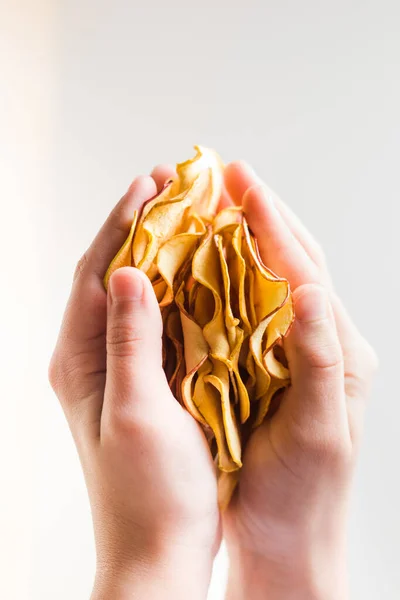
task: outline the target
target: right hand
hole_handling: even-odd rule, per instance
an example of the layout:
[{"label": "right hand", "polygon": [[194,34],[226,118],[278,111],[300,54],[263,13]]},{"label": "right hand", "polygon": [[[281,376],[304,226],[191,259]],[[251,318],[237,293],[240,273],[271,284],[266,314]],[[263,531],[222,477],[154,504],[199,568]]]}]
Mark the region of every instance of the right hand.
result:
[{"label": "right hand", "polygon": [[281,201],[243,163],[232,163],[226,169],[226,185],[236,204],[243,204],[248,223],[258,241],[262,259],[269,268],[289,280],[293,291],[296,319],[284,345],[291,375],[291,386],[283,393],[278,410],[253,433],[246,449],[237,494],[225,515],[224,526],[231,563],[228,597],[232,600],[267,598],[271,600],[345,599],[347,593],[345,556],[346,519],[351,478],[361,434],[364,408],[377,362],[375,354],[353,324],[333,290],[321,250],[301,223]]}]

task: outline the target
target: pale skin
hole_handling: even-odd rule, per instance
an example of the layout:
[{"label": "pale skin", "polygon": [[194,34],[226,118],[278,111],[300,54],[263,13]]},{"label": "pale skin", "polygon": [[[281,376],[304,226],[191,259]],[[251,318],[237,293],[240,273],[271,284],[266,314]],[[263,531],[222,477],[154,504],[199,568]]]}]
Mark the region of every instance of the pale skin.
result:
[{"label": "pale skin", "polygon": [[125,194],[78,265],[60,333],[49,370],[50,381],[65,411],[81,460],[91,504],[98,562],[91,600],[166,599],[206,599],[214,559],[223,533],[231,557],[227,600],[344,600],[348,597],[346,565],[346,523],[351,480],[361,435],[364,408],[377,364],[375,353],[357,330],[335,294],[320,247],[287,206],[243,163],[232,163],[227,166],[221,207],[230,203],[243,204],[247,220],[258,241],[263,262],[280,275],[288,278],[293,291],[297,318],[284,344],[293,383],[281,398],[278,410],[255,432],[246,449],[240,486],[228,510],[221,518],[217,503],[217,488],[213,463],[200,427],[172,397],[162,369],[160,312],[148,278],[134,268],[122,268],[112,275],[107,296],[101,279],[127,234],[134,209],[156,193],[173,172],[170,166],[158,166],[150,176],[138,176]]}]

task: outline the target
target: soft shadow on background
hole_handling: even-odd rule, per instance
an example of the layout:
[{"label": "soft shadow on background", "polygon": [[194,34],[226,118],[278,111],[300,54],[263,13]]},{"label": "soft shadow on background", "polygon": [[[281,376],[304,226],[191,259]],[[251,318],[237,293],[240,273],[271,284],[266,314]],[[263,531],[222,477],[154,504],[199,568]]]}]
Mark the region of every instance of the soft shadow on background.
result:
[{"label": "soft shadow on background", "polygon": [[[3,72],[0,99],[2,310],[1,396],[0,595],[8,600],[66,600],[89,597],[94,569],[94,553],[88,504],[77,456],[61,410],[46,381],[47,365],[68,293],[74,265],[113,206],[136,174],[150,171],[155,162],[187,159],[195,142],[216,148],[226,161],[242,157],[250,162],[274,190],[297,212],[324,247],[336,286],[358,326],[379,352],[381,367],[367,415],[365,437],[355,482],[349,540],[351,582],[354,600],[393,600],[400,595],[399,544],[400,533],[399,436],[400,406],[397,380],[399,352],[399,203],[398,166],[400,152],[399,9],[398,1],[270,1],[208,0],[196,4],[179,0],[96,2],[92,0],[39,0],[34,3],[23,0],[4,7],[0,20]],[[222,553],[216,564],[210,600],[222,599],[227,557]]]}]

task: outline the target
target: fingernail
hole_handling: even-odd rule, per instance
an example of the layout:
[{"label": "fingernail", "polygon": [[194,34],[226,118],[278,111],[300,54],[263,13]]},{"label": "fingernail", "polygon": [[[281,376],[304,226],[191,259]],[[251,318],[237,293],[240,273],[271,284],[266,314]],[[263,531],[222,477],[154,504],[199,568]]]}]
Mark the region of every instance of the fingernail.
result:
[{"label": "fingernail", "polygon": [[109,289],[112,300],[121,299],[125,299],[138,300],[142,298],[144,289],[142,278],[136,270],[131,267],[123,267],[114,273],[109,282]]},{"label": "fingernail", "polygon": [[327,293],[323,287],[315,285],[297,298],[295,304],[295,314],[298,321],[305,322],[312,322],[327,318],[329,313],[329,305]]}]

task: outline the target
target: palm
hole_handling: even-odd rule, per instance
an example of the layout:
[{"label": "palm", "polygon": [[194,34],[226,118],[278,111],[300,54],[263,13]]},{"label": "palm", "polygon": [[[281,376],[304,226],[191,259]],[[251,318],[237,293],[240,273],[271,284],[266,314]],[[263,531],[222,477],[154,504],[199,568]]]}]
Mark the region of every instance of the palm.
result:
[{"label": "palm", "polygon": [[165,446],[165,454],[168,458],[167,470],[171,479],[176,484],[175,488],[180,490],[180,502],[185,504],[184,510],[195,514],[196,518],[206,518],[217,513],[217,487],[215,469],[210,451],[205,436],[199,425],[186,410],[182,408],[175,398],[168,391],[168,395],[163,402],[165,406],[165,412],[161,415],[154,417],[154,425],[158,428],[158,420],[160,432],[157,443]]},{"label": "palm", "polygon": [[313,479],[316,474],[303,452],[297,426],[289,411],[292,400],[290,396],[296,393],[292,387],[283,394],[280,408],[273,417],[265,421],[251,436],[245,451],[239,486],[236,495],[227,512],[226,519],[227,529],[234,527],[237,533],[237,528],[251,540],[270,534],[268,529],[271,523],[280,523],[290,515],[293,519],[301,508],[301,499],[304,495],[304,489],[308,486],[311,493]]}]

